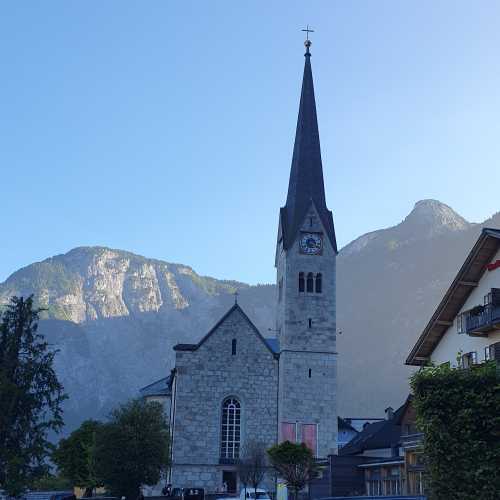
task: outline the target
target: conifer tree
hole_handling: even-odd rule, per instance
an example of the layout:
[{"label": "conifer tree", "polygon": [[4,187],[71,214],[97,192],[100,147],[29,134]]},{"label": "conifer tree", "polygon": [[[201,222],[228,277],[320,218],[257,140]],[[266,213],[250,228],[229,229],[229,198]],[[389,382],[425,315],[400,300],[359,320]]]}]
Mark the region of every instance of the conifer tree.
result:
[{"label": "conifer tree", "polygon": [[18,496],[33,480],[47,473],[46,459],[51,447],[47,437],[50,432],[59,432],[63,425],[61,404],[66,397],[53,367],[56,350],[51,349],[42,335],[37,332],[40,309],[34,308],[32,295],[28,298],[13,297],[0,317],[0,486],[13,496]]}]

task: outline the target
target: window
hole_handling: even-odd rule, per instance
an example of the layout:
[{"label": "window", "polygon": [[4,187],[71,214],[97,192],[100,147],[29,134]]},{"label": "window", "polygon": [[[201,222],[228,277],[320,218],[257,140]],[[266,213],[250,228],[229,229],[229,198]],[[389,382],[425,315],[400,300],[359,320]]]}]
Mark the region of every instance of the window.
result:
[{"label": "window", "polygon": [[232,354],[233,356],[236,355],[236,351],[237,341],[236,339],[232,339]]},{"label": "window", "polygon": [[281,427],[281,441],[290,441],[291,443],[295,443],[297,439],[296,432],[296,423],[282,422]]},{"label": "window", "polygon": [[302,441],[312,452],[315,458],[317,455],[317,424],[301,424]]},{"label": "window", "polygon": [[309,378],[313,377],[312,376],[312,370],[310,369],[309,368],[308,373]]},{"label": "window", "polygon": [[456,317],[457,333],[460,334],[466,333],[466,318],[464,313],[460,314]]},{"label": "window", "polygon": [[305,290],[304,273],[302,272],[300,273],[299,274],[299,292],[304,292]]},{"label": "window", "polygon": [[313,293],[314,291],[314,282],[313,273],[308,273],[307,278],[307,292],[309,293]]},{"label": "window", "polygon": [[278,286],[278,299],[280,303],[282,299],[283,287],[283,279],[282,277],[279,281]]},{"label": "window", "polygon": [[241,416],[241,407],[239,401],[235,398],[231,397],[224,400],[222,411],[221,448],[221,458],[231,459],[235,459],[239,458],[240,442]]},{"label": "window", "polygon": [[470,352],[462,355],[461,362],[461,368],[470,368],[472,365],[477,364],[477,353],[475,352]]},{"label": "window", "polygon": [[312,320],[310,317],[308,320],[308,327],[311,328],[312,328]]},{"label": "window", "polygon": [[316,275],[315,288],[315,292],[318,293],[322,293],[322,275],[323,274],[319,273]]},{"label": "window", "polygon": [[491,359],[491,355],[490,346],[486,346],[484,349],[484,360],[486,361],[490,361]]}]

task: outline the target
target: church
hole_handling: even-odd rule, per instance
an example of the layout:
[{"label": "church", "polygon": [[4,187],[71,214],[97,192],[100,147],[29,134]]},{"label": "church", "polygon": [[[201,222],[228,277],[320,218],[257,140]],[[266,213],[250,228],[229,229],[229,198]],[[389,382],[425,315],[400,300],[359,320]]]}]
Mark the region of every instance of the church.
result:
[{"label": "church", "polygon": [[307,38],[301,95],[286,203],[280,210],[274,265],[277,269],[275,338],[264,338],[237,302],[197,344],[179,344],[175,346],[175,367],[169,376],[142,389],[140,394],[148,400],[165,400],[170,417],[171,441],[171,461],[170,481],[174,487],[204,487],[207,492],[218,491],[224,483],[230,492],[239,491],[236,463],[248,442],[257,441],[268,447],[285,440],[305,443],[319,459],[337,452],[337,409],[336,405],[337,367],[336,336],[336,262],[337,248],[332,214],[326,204],[318,126],[311,63],[310,42]]}]

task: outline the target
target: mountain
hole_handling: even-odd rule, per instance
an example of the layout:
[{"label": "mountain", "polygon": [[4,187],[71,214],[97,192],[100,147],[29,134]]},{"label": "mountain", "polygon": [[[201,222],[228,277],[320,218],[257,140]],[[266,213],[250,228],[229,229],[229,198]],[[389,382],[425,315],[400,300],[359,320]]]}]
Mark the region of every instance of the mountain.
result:
[{"label": "mountain", "polygon": [[[0,305],[6,303],[11,295],[35,295],[37,303],[47,309],[39,328],[60,351],[57,357],[57,369],[70,397],[65,408],[68,431],[86,416],[102,417],[118,402],[136,395],[140,387],[167,374],[173,363],[172,345],[199,340],[231,305],[237,291],[239,302],[264,336],[273,336],[275,285],[252,286],[236,281],[224,281],[198,275],[190,266],[169,263],[103,247],[81,247],[21,269],[10,276],[0,287]],[[411,213],[398,225],[366,234],[341,249],[338,260],[338,299],[339,411],[342,416],[380,416],[387,405],[397,406],[406,396],[411,370],[403,364],[405,357],[483,226],[500,227],[500,213],[481,225],[469,223],[446,205],[434,200],[424,200],[417,203]]]},{"label": "mountain", "polygon": [[87,416],[102,417],[118,402],[137,395],[139,388],[169,373],[173,363],[173,347],[176,343],[196,341],[223,315],[234,301],[234,292],[238,291],[238,298],[256,321],[257,326],[264,332],[273,325],[273,312],[274,286],[268,285],[250,287],[243,283],[219,280],[200,276],[187,266],[148,259],[128,252],[101,247],[79,247],[68,252],[28,266],[12,274],[0,287],[0,305],[6,303],[10,296],[34,294],[37,304],[45,309],[39,329],[61,351],[56,358],[57,371],[70,397],[64,409],[68,430]]}]

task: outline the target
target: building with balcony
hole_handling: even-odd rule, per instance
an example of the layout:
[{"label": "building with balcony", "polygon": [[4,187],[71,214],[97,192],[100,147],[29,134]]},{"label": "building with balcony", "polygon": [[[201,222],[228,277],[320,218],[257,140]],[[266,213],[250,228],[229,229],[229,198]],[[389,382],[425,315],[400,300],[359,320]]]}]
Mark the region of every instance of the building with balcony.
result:
[{"label": "building with balcony", "polygon": [[453,366],[467,367],[473,364],[500,358],[500,230],[485,227],[431,318],[412,349],[406,361],[410,365],[422,366],[430,362],[438,364],[449,362]]}]

